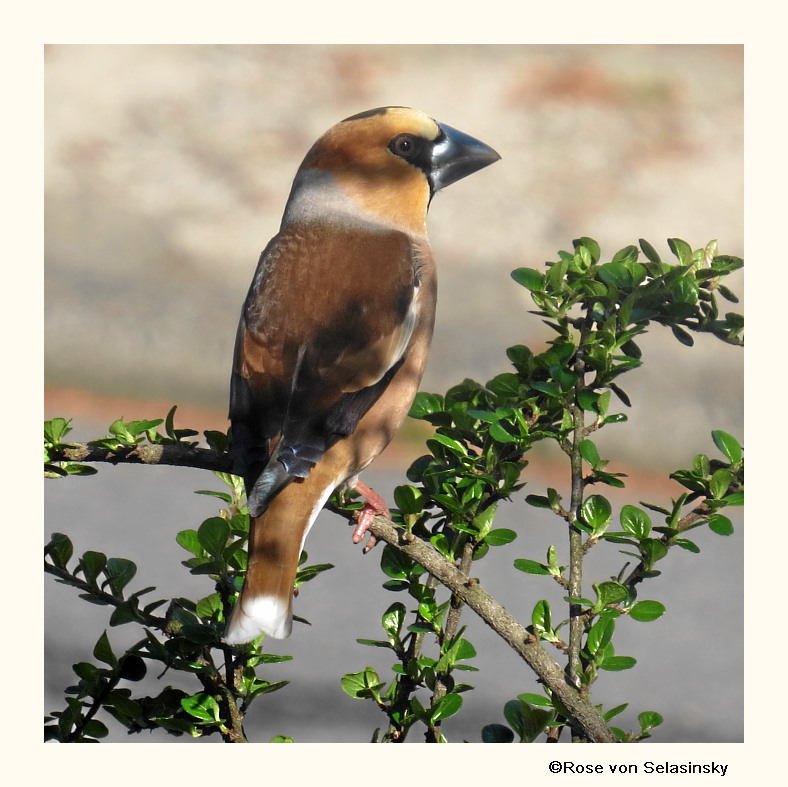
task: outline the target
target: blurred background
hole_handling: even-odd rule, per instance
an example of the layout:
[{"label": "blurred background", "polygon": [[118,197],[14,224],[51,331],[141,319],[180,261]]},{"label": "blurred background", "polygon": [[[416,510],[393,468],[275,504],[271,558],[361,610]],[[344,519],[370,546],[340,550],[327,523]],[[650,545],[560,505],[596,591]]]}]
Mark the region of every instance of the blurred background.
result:
[{"label": "blurred background", "polygon": [[[46,417],[73,417],[74,440],[99,437],[113,419],[161,418],[177,403],[176,427],[226,429],[226,401],[235,323],[261,249],[276,231],[294,173],[314,140],[336,121],[367,108],[392,104],[411,105],[494,146],[503,160],[436,196],[428,225],[441,281],[436,333],[422,389],[439,392],[467,377],[483,381],[508,368],[505,347],[522,342],[538,352],[551,337],[508,272],[519,266],[540,267],[582,234],[598,240],[606,257],[643,237],[668,259],[667,237],[681,237],[696,249],[716,237],[722,253],[743,255],[743,51],[741,46],[458,46],[285,45],[227,46],[54,45],[46,48]],[[634,671],[603,674],[593,696],[607,707],[630,701],[617,726],[634,728],[639,711],[656,710],[667,718],[655,741],[742,741],[742,533],[738,518],[733,537],[693,531],[702,554],[669,554],[661,576],[640,592],[665,603],[669,612],[653,624],[627,621],[617,629],[617,652],[638,658]],[[385,719],[372,704],[351,700],[339,687],[341,675],[371,665],[388,677],[386,653],[360,645],[354,639],[380,637],[380,614],[399,597],[380,588],[379,549],[362,558],[341,518],[324,513],[306,543],[311,561],[337,565],[303,589],[295,611],[313,624],[266,648],[296,658],[271,667],[265,678],[293,682],[254,705],[246,731],[258,741],[283,733],[299,741],[364,742]],[[595,440],[612,471],[629,473],[627,490],[609,495],[616,506],[641,500],[664,504],[681,489],[666,477],[698,453],[717,455],[709,431],[720,428],[742,438],[742,351],[701,335],[690,350],[656,327],[641,343],[646,365],[625,377],[629,422],[602,431]],[[220,485],[209,473],[185,469],[106,466],[93,478],[46,482],[46,533],[67,532],[79,554],[90,548],[139,562],[134,588],[154,585],[164,595],[200,597],[212,591],[209,580],[188,575],[174,534],[217,512],[212,500],[192,492]],[[546,596],[559,605],[561,594],[511,568],[515,557],[542,558],[549,543],[564,544],[556,519],[523,504],[524,493],[566,488],[568,473],[559,456],[544,450],[534,455],[523,496],[501,509],[497,525],[518,530],[519,539],[476,564],[481,582],[519,619],[528,621],[534,601]],[[449,740],[479,741],[482,725],[503,720],[503,704],[518,693],[538,690],[527,667],[468,612],[468,637],[480,652],[462,713],[444,723]],[[46,712],[64,707],[62,689],[75,681],[70,665],[87,659],[109,616],[46,577]],[[423,433],[412,423],[364,478],[387,498],[420,448]],[[621,555],[591,551],[586,576],[600,582],[621,566]],[[127,626],[108,631],[116,651],[132,643],[137,633]],[[111,740],[146,741],[152,736],[129,737],[113,726]],[[740,275],[730,285],[741,295]]]}]

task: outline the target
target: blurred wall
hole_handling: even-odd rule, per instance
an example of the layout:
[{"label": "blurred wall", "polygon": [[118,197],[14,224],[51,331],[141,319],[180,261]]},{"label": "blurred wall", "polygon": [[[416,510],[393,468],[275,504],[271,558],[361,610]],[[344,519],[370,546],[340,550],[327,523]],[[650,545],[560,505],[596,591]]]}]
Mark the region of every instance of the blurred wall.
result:
[{"label": "blurred wall", "polygon": [[[104,46],[52,45],[46,51],[46,375],[50,392],[66,387],[212,407],[223,417],[235,323],[260,250],[276,230],[294,173],[310,144],[333,123],[362,109],[387,104],[412,105],[493,145],[503,161],[440,194],[432,205],[429,226],[440,274],[440,301],[435,341],[423,388],[438,391],[466,377],[484,380],[509,367],[502,350],[518,341],[538,348],[551,335],[532,314],[526,293],[509,279],[509,271],[521,265],[540,266],[581,234],[595,237],[608,255],[643,236],[669,257],[665,239],[677,235],[696,247],[718,237],[723,253],[742,254],[742,48],[738,46],[365,46],[312,45],[252,46]],[[630,420],[671,470],[708,443],[710,427],[741,433],[741,352],[704,336],[691,351],[657,330],[644,339],[646,367],[628,376],[626,389],[635,403]],[[680,426],[669,434],[661,420],[671,412]],[[630,431],[622,437],[624,452],[633,439]],[[633,454],[626,458],[648,464],[650,458]]]}]

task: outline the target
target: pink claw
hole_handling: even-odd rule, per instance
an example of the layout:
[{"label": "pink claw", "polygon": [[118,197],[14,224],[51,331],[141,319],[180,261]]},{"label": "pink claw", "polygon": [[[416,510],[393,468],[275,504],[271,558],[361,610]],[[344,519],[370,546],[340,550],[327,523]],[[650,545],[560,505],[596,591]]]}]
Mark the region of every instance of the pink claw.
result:
[{"label": "pink claw", "polygon": [[[365,501],[364,508],[359,511],[357,518],[357,524],[352,536],[353,543],[357,544],[361,542],[371,522],[376,515],[390,516],[389,510],[383,498],[358,479],[352,488],[359,493]],[[370,534],[366,544],[363,549],[363,553],[367,553],[378,543],[378,539],[374,534]]]}]

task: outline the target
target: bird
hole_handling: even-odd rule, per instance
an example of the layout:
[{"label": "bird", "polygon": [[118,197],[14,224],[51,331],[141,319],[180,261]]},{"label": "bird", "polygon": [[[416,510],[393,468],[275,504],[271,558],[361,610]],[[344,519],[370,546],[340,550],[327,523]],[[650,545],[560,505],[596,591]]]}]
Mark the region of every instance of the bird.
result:
[{"label": "bird", "polygon": [[436,302],[436,270],[426,230],[427,211],[437,191],[501,159],[498,153],[486,144],[411,107],[389,106],[362,111],[335,124],[313,144],[296,173],[279,230],[262,252],[241,311],[231,372],[229,412],[233,472],[244,479],[250,522],[247,569],[242,589],[222,636],[227,645],[243,645],[264,634],[283,640],[291,634],[293,586],[305,538],[331,493],[338,488],[355,489],[365,500],[352,540],[358,544],[374,515],[389,512],[383,499],[358,479],[360,474],[389,443],[407,415],[422,378],[433,331]]}]

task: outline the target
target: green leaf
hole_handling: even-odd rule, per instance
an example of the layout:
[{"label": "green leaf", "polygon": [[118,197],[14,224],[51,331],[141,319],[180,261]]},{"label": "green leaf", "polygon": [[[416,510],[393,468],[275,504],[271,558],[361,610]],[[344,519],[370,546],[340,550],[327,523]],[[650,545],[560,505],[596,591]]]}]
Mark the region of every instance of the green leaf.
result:
[{"label": "green leaf", "polygon": [[118,660],[112,651],[107,635],[105,631],[98,640],[93,650],[93,656],[99,660],[113,667],[117,666]]},{"label": "green leaf", "polygon": [[524,705],[518,700],[509,700],[504,707],[504,717],[514,731],[521,740],[524,738],[524,729],[525,725],[524,712]]},{"label": "green leaf", "polygon": [[584,502],[581,508],[581,517],[595,532],[605,527],[609,521],[612,513],[612,509],[611,505],[607,499],[600,495],[590,495]]},{"label": "green leaf", "polygon": [[91,738],[98,739],[106,737],[108,734],[108,728],[100,721],[96,719],[91,719],[83,728],[83,734]]},{"label": "green leaf", "polygon": [[137,569],[135,563],[124,558],[111,558],[107,560],[105,572],[106,577],[113,594],[121,597],[123,589],[131,580],[135,576]]},{"label": "green leaf", "polygon": [[53,533],[49,543],[45,547],[44,554],[51,558],[54,565],[60,568],[66,568],[68,562],[71,558],[73,554],[73,545],[68,536],[60,533]]},{"label": "green leaf", "polygon": [[388,641],[378,640],[374,640],[361,638],[357,638],[356,642],[363,645],[374,647],[386,648],[387,649],[392,649],[392,644]]},{"label": "green leaf", "polygon": [[637,621],[644,622],[649,622],[655,620],[663,615],[666,610],[664,605],[659,602],[655,601],[644,600],[636,603],[631,609],[629,613],[631,618]]},{"label": "green leaf", "polygon": [[728,518],[720,514],[715,513],[709,517],[708,522],[710,529],[717,534],[723,536],[729,536],[733,534],[734,530],[732,523]]},{"label": "green leaf", "polygon": [[230,532],[230,527],[227,521],[221,517],[211,517],[203,522],[196,533],[200,544],[208,555],[216,557],[220,557],[222,554],[229,538]]},{"label": "green leaf", "polygon": [[443,397],[439,395],[425,392],[417,393],[409,412],[410,417],[417,419],[423,419],[427,416],[435,413],[439,413],[443,411],[444,403]]},{"label": "green leaf", "polygon": [[344,692],[353,698],[358,699],[370,698],[378,689],[384,685],[373,668],[367,667],[365,670],[355,673],[346,674],[341,680],[341,686]]},{"label": "green leaf", "polygon": [[595,263],[599,261],[601,252],[598,242],[591,238],[585,236],[573,240],[573,245],[576,251],[581,247],[584,247],[589,253],[591,262]]},{"label": "green leaf", "polygon": [[551,508],[551,503],[550,499],[546,496],[536,495],[528,495],[525,499],[527,504],[535,507],[544,508]]},{"label": "green leaf", "polygon": [[[313,580],[317,576],[322,573],[335,567],[333,564],[328,563],[324,564],[315,564],[299,568],[295,579],[294,586],[297,588],[309,581]],[[306,555],[305,551],[302,555]]]},{"label": "green leaf", "polygon": [[679,326],[675,325],[671,325],[671,330],[676,339],[683,344],[690,347],[694,345],[694,339],[688,332]]},{"label": "green leaf", "polygon": [[611,709],[607,711],[603,714],[603,718],[607,721],[609,721],[613,718],[621,713],[628,707],[629,703],[625,703]]},{"label": "green leaf", "polygon": [[596,468],[600,465],[601,461],[598,451],[594,443],[588,439],[584,439],[579,444],[578,448],[581,456],[592,468]]},{"label": "green leaf", "polygon": [[554,706],[552,700],[546,696],[530,693],[525,693],[518,695],[517,699],[528,704],[542,707],[553,708]]},{"label": "green leaf", "polygon": [[622,671],[633,668],[637,662],[635,658],[624,656],[612,656],[605,659],[598,667],[607,671]]},{"label": "green leaf", "polygon": [[711,433],[715,444],[719,449],[728,459],[732,465],[737,465],[741,462],[743,454],[741,446],[737,440],[729,434],[721,430],[715,430]]},{"label": "green leaf", "polygon": [[684,538],[678,538],[673,540],[674,544],[688,551],[695,553],[700,553],[700,548],[696,544],[688,539]]},{"label": "green leaf", "polygon": [[218,704],[215,698],[211,695],[205,692],[200,692],[194,695],[182,698],[180,702],[181,706],[187,713],[196,718],[209,721],[218,721],[220,717]]},{"label": "green leaf", "polygon": [[389,635],[398,639],[406,614],[406,606],[400,602],[395,602],[387,609],[382,618],[382,627]]},{"label": "green leaf", "polygon": [[381,555],[381,570],[388,576],[394,579],[405,579],[409,576],[414,564],[413,561],[401,552],[387,544],[384,549]]},{"label": "green leaf", "polygon": [[195,490],[195,494],[209,496],[217,498],[228,504],[232,504],[232,496],[228,493],[210,490]]},{"label": "green leaf", "polygon": [[449,449],[454,454],[460,457],[464,457],[467,453],[466,448],[458,441],[446,435],[439,432],[436,432],[431,439],[427,441],[428,448],[433,443],[438,443]]},{"label": "green leaf", "polygon": [[605,649],[611,640],[615,630],[615,623],[612,617],[605,617],[600,619],[592,626],[587,635],[586,646],[588,650],[592,655]]},{"label": "green leaf", "polygon": [[713,498],[718,499],[724,498],[733,480],[733,476],[729,470],[725,468],[720,468],[713,473],[709,484],[711,494]]},{"label": "green leaf", "polygon": [[463,700],[461,695],[456,693],[449,693],[440,698],[434,705],[430,716],[430,720],[433,724],[441,720],[449,717],[457,713],[463,704]]},{"label": "green leaf", "polygon": [[394,498],[397,506],[403,514],[418,514],[422,512],[424,504],[424,495],[419,489],[411,485],[402,485],[396,487],[394,491]]},{"label": "green leaf", "polygon": [[677,281],[672,291],[676,302],[693,305],[697,302],[699,290],[697,284],[691,279],[685,277]]},{"label": "green leaf", "polygon": [[663,723],[664,719],[659,713],[651,711],[646,711],[638,715],[638,720],[641,726],[641,731],[646,731]]},{"label": "green leaf", "polygon": [[637,248],[633,245],[628,245],[614,254],[612,262],[615,264],[621,264],[625,266],[627,270],[631,270],[631,264],[636,262],[639,252]]},{"label": "green leaf", "polygon": [[220,593],[213,593],[199,601],[196,606],[195,610],[198,616],[204,620],[215,619],[219,613],[223,611],[223,605]]},{"label": "green leaf", "polygon": [[647,538],[640,541],[639,546],[643,559],[649,566],[661,559],[667,554],[667,546],[659,539]]},{"label": "green leaf", "polygon": [[96,581],[100,573],[105,569],[107,560],[106,555],[100,552],[90,551],[86,551],[80,561],[80,566],[82,569],[86,582],[92,586],[96,586]]},{"label": "green leaf", "polygon": [[497,509],[497,503],[489,505],[476,515],[473,520],[473,526],[478,530],[478,540],[484,539],[492,532],[491,527],[493,523]]},{"label": "green leaf", "polygon": [[482,732],[482,743],[510,743],[514,741],[514,734],[510,728],[500,724],[490,724],[483,727]]},{"label": "green leaf", "polygon": [[499,420],[490,424],[489,431],[490,436],[497,442],[505,444],[517,442],[518,438],[510,433],[501,424]]},{"label": "green leaf", "polygon": [[197,531],[193,529],[188,529],[179,532],[176,536],[176,542],[182,547],[193,554],[198,557],[204,557],[206,553],[200,542]]},{"label": "green leaf", "polygon": [[72,431],[70,425],[71,419],[67,420],[63,418],[59,417],[44,421],[44,437],[45,443],[52,445],[61,444],[65,435]]},{"label": "green leaf", "polygon": [[136,602],[128,600],[118,605],[113,611],[110,617],[109,624],[114,627],[131,622],[140,622],[141,618],[136,608]]},{"label": "green leaf", "polygon": [[520,285],[533,292],[543,292],[545,288],[545,278],[543,274],[537,270],[525,267],[521,267],[511,272],[512,279]]},{"label": "green leaf", "polygon": [[499,528],[490,531],[485,538],[485,541],[491,546],[498,546],[510,543],[517,538],[517,533],[509,529],[503,528]]},{"label": "green leaf", "polygon": [[692,250],[690,246],[683,240],[676,238],[668,238],[668,244],[670,249],[682,265],[687,265],[691,262]]},{"label": "green leaf", "polygon": [[544,600],[540,600],[535,604],[532,614],[532,624],[537,631],[552,631],[550,607],[548,601]]},{"label": "green leaf", "polygon": [[545,565],[529,559],[518,559],[513,562],[515,568],[526,573],[540,575],[549,575],[551,570]]},{"label": "green leaf", "polygon": [[120,666],[119,676],[124,680],[135,682],[142,680],[145,676],[147,672],[147,667],[145,661],[140,657],[133,654],[128,654],[122,658]]},{"label": "green leaf", "polygon": [[621,290],[626,290],[631,289],[634,283],[632,276],[629,269],[624,263],[616,261],[599,266],[598,271],[599,278],[607,284],[612,285]]},{"label": "green leaf", "polygon": [[608,605],[620,603],[627,598],[628,592],[625,586],[618,582],[612,581],[608,581],[593,585],[598,599],[595,608],[599,611]]},{"label": "green leaf", "polygon": [[269,743],[293,743],[295,742],[293,738],[288,736],[280,735],[276,735],[270,739]]},{"label": "green leaf", "polygon": [[620,517],[621,524],[624,530],[639,539],[645,538],[649,535],[651,528],[651,520],[647,513],[638,507],[631,505],[624,505],[621,510]]},{"label": "green leaf", "polygon": [[654,248],[649,242],[644,239],[639,239],[639,244],[642,250],[645,255],[651,262],[660,263],[661,260],[658,254]]}]

